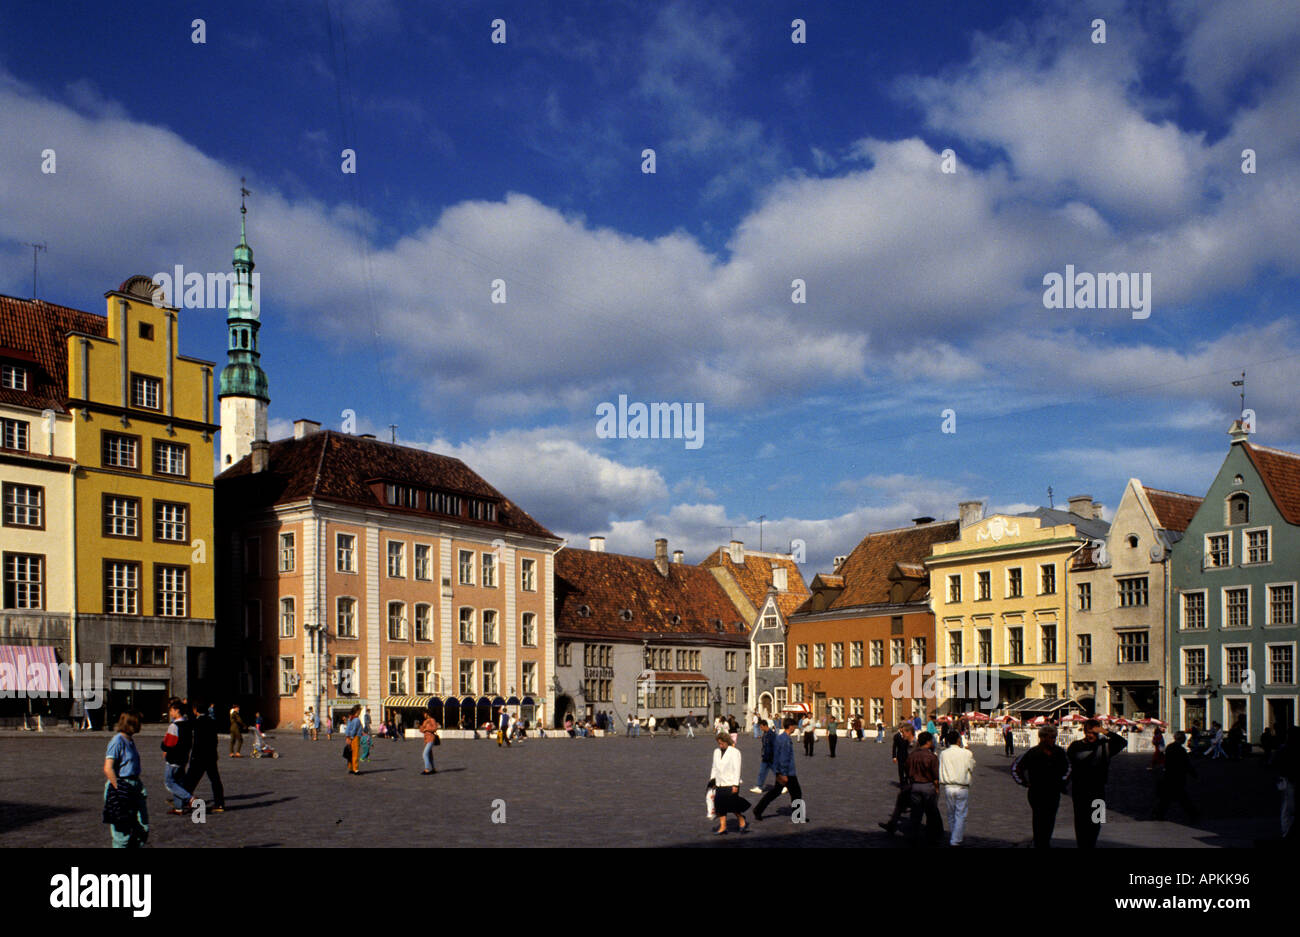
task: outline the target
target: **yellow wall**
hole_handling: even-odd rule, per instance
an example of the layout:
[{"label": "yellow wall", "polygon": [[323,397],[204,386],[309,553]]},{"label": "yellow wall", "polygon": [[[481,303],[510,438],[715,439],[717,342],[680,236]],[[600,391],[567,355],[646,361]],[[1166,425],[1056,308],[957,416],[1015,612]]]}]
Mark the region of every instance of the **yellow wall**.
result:
[{"label": "yellow wall", "polygon": [[[77,480],[78,610],[89,614],[104,613],[104,558],[141,562],[140,615],[155,615],[154,563],[189,566],[189,618],[214,618],[213,431],[180,423],[210,424],[214,404],[211,367],[179,357],[179,328],[168,314],[176,312],[136,298],[128,298],[125,312],[127,371],[156,378],[162,382],[158,411],[131,406],[129,376],[125,426],[122,421],[120,294],[108,294],[108,338],[91,338],[88,359],[88,405],[75,407],[75,459],[83,468]],[[103,535],[103,495],[108,493],[140,498],[140,538],[132,541]],[[152,505],[156,499],[189,504],[188,543],[155,542]],[[106,431],[139,437],[139,472],[103,466],[102,434]],[[187,478],[155,473],[153,446],[155,440],[188,446]],[[81,336],[68,337],[69,396],[77,401],[84,393]],[[174,408],[168,415],[168,329],[171,333],[172,393]],[[153,339],[140,337],[140,322],[153,326]],[[207,413],[204,406],[205,383],[207,387]]]}]

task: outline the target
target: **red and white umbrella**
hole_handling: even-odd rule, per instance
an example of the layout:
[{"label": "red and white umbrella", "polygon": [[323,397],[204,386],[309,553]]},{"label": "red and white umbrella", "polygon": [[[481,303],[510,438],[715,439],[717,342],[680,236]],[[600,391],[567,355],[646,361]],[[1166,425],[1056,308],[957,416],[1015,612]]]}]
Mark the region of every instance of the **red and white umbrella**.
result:
[{"label": "red and white umbrella", "polygon": [[1143,719],[1143,724],[1159,726],[1159,727],[1163,728],[1167,727],[1167,723],[1157,719],[1151,718]]},{"label": "red and white umbrella", "polygon": [[1042,725],[1046,724],[1047,720],[1046,716],[1040,715],[1030,720],[1030,725]]},{"label": "red and white umbrella", "polygon": [[1124,726],[1133,726],[1139,724],[1123,717],[1118,718],[1113,720],[1113,724]]},{"label": "red and white umbrella", "polygon": [[988,721],[990,717],[985,713],[978,711],[971,711],[962,714],[962,717],[972,721]]},{"label": "red and white umbrella", "polygon": [[1066,722],[1073,723],[1080,723],[1086,721],[1087,717],[1077,713],[1073,713],[1064,717],[1061,721],[1064,723]]},{"label": "red and white umbrella", "polygon": [[1014,716],[1008,715],[1003,716],[1001,721],[1006,723],[1017,724],[1021,724],[1021,720]]}]

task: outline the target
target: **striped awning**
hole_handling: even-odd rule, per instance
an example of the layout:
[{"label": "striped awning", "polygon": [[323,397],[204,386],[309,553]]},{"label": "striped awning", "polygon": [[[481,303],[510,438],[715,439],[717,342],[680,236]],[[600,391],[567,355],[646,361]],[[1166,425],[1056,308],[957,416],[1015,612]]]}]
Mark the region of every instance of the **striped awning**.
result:
[{"label": "striped awning", "polygon": [[45,646],[26,646],[0,645],[0,690],[15,694],[61,694],[65,692],[54,647]]},{"label": "striped awning", "polygon": [[438,697],[430,695],[421,695],[417,696],[390,696],[383,699],[383,708],[425,708]]}]

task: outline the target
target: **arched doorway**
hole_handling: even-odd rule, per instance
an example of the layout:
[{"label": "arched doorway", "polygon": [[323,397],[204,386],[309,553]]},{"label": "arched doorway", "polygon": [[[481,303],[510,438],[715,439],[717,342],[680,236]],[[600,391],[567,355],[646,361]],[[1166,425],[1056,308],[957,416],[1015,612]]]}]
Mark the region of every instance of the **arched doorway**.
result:
[{"label": "arched doorway", "polygon": [[554,728],[563,728],[565,715],[573,712],[573,699],[567,695],[557,696],[555,705]]},{"label": "arched doorway", "polygon": [[773,713],[774,702],[771,694],[765,692],[759,695],[758,706],[760,717],[770,720]]}]

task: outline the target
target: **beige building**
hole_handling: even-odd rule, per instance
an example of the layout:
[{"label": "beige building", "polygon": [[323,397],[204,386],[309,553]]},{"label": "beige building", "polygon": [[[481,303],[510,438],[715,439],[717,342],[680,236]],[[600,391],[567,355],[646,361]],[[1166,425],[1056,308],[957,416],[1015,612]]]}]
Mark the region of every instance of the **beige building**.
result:
[{"label": "beige building", "polygon": [[1090,712],[1121,716],[1149,716],[1168,719],[1168,689],[1163,680],[1167,655],[1165,626],[1169,599],[1168,559],[1172,545],[1178,541],[1202,501],[1199,497],[1145,487],[1136,478],[1129,480],[1106,537],[1095,540],[1077,556],[1070,572],[1072,615],[1070,694]]}]

